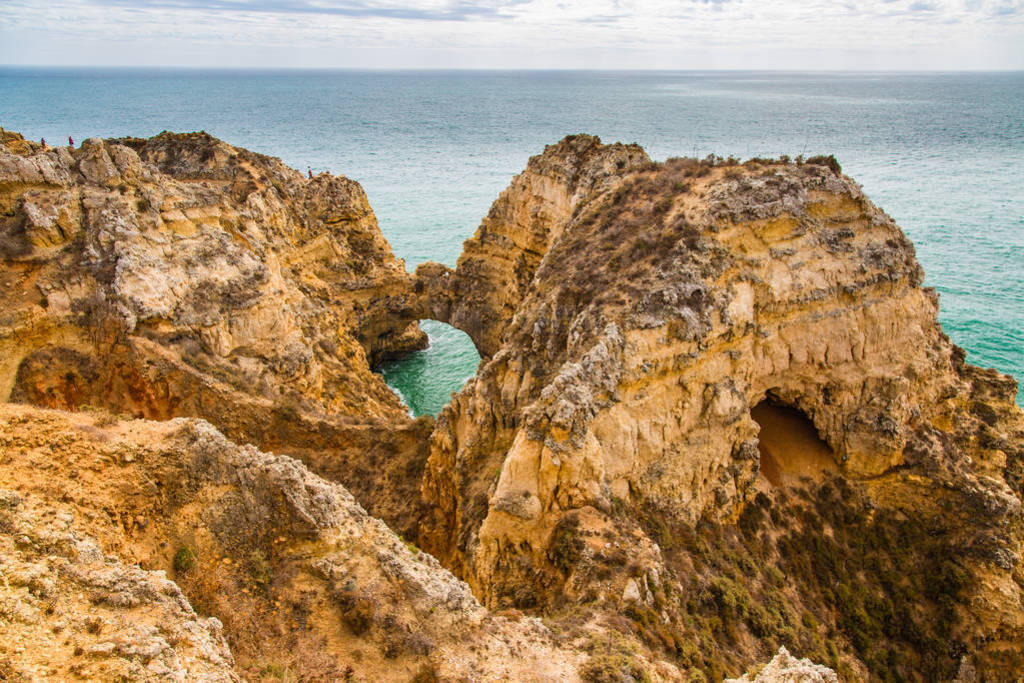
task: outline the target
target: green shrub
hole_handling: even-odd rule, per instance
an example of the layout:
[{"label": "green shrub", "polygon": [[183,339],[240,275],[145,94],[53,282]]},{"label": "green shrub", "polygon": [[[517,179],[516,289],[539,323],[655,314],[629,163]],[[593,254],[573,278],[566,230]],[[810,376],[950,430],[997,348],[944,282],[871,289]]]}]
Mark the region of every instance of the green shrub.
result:
[{"label": "green shrub", "polygon": [[804,163],[808,164],[826,166],[837,175],[841,174],[842,170],[840,165],[834,155],[829,155],[827,156],[821,155],[808,158]]},{"label": "green shrub", "polygon": [[568,514],[559,521],[552,533],[547,552],[549,560],[566,575],[572,572],[579,562],[584,547],[584,543],[579,536],[579,520],[576,514]]},{"label": "green shrub", "polygon": [[173,568],[176,574],[183,575],[193,569],[196,563],[196,557],[193,551],[187,546],[182,546],[175,554],[173,560]]}]

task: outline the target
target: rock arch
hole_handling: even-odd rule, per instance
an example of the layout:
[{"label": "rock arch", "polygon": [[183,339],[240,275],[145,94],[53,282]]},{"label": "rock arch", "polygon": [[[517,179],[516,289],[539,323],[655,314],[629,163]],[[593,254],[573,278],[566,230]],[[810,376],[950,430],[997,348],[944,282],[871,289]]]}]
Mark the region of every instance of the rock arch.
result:
[{"label": "rock arch", "polygon": [[[547,595],[557,583],[549,552],[553,531],[567,515],[577,515],[587,533],[601,528],[621,504],[659,510],[679,524],[733,520],[753,494],[759,471],[758,424],[750,413],[769,394],[804,413],[834,454],[835,468],[854,478],[879,476],[905,463],[909,443],[919,450],[922,429],[941,428],[944,398],[963,390],[954,349],[937,324],[937,296],[921,287],[922,273],[907,237],[852,182],[828,164],[751,163],[743,166],[678,159],[631,169],[613,183],[592,190],[546,240],[547,246],[523,294],[496,270],[479,269],[473,292],[498,292],[492,300],[471,305],[481,327],[470,334],[486,354],[479,374],[440,415],[432,437],[423,490],[432,512],[422,527],[421,544],[468,580],[485,602],[506,605],[526,584]],[[470,244],[456,271],[421,266],[422,290],[456,292],[475,250],[491,263],[511,264],[523,252],[521,242],[491,235],[486,247]],[[527,214],[534,197],[517,194],[514,182],[493,213]],[[549,148],[537,168],[575,162],[567,147]],[[455,321],[456,298],[432,300],[451,303],[447,315]]]},{"label": "rock arch", "polygon": [[604,192],[618,186],[630,171],[650,163],[648,156],[640,146],[619,144],[605,145],[595,136],[575,135],[547,147],[544,154],[531,158],[525,170],[514,178],[493,204],[472,238],[466,241],[455,270],[431,261],[416,268],[414,288],[416,317],[437,319],[469,333],[482,357],[491,357],[500,349],[503,338],[546,255],[581,207],[595,192]]}]

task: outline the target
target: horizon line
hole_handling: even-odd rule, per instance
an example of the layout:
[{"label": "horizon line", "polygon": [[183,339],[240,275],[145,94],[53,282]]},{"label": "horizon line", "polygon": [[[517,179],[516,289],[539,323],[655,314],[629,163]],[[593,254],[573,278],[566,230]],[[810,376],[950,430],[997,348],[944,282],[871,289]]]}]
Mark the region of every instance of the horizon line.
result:
[{"label": "horizon line", "polygon": [[565,68],[547,67],[446,67],[386,66],[378,67],[356,66],[252,66],[87,64],[0,64],[0,69],[53,69],[76,70],[103,69],[123,71],[153,71],[166,70],[237,72],[265,72],[269,71],[286,72],[392,72],[447,73],[456,72],[471,73],[475,72],[510,73],[532,72],[541,73],[771,73],[816,74],[840,73],[853,74],[954,74],[980,73],[1024,73],[1023,68],[907,69],[866,68],[861,69],[845,68],[773,68],[769,69],[749,68],[704,68],[700,69],[674,68],[621,68],[615,69],[576,67]]}]

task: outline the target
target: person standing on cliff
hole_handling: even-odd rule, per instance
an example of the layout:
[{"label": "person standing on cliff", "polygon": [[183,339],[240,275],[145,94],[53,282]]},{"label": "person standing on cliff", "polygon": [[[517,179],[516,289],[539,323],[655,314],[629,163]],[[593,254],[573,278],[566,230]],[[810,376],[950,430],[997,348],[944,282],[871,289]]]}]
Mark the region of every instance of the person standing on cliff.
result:
[{"label": "person standing on cliff", "polygon": [[312,179],[313,177],[312,170],[311,172],[311,167],[307,166],[307,171],[309,179]]},{"label": "person standing on cliff", "polygon": [[68,141],[69,147],[70,147],[74,148],[75,144],[73,138],[70,136],[69,135]]},{"label": "person standing on cliff", "polygon": [[41,138],[41,142],[42,148],[45,150],[47,148],[47,144],[45,138]]}]

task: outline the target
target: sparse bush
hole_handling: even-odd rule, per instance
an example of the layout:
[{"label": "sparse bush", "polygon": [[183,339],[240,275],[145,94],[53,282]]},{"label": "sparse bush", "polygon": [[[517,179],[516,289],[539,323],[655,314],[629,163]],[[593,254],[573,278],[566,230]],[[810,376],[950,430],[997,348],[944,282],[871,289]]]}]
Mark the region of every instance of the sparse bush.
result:
[{"label": "sparse bush", "polygon": [[376,617],[376,605],[371,599],[345,592],[338,594],[342,620],[348,627],[354,635],[362,635],[369,629]]},{"label": "sparse bush", "polygon": [[436,672],[436,669],[433,664],[427,663],[422,666],[412,679],[412,683],[437,683],[439,679]]},{"label": "sparse bush", "polygon": [[584,544],[579,535],[579,520],[577,514],[568,514],[562,518],[553,530],[547,553],[549,560],[566,575],[573,571],[580,559]]},{"label": "sparse bush", "polygon": [[263,551],[259,549],[255,549],[249,553],[245,565],[245,567],[249,576],[256,584],[265,585],[269,583],[271,578],[271,568]]},{"label": "sparse bush", "polygon": [[118,416],[108,412],[100,412],[94,420],[93,424],[97,427],[103,428],[112,426],[118,423],[119,419]]},{"label": "sparse bush", "polygon": [[636,646],[617,633],[611,633],[598,638],[593,636],[584,648],[592,654],[590,660],[581,672],[581,678],[589,683],[619,683],[629,681],[650,682],[650,677],[635,656]]},{"label": "sparse bush", "polygon": [[840,165],[834,155],[818,155],[805,159],[807,160],[803,163],[815,165],[826,166],[837,175],[841,174],[842,170]]},{"label": "sparse bush", "polygon": [[187,546],[182,546],[175,554],[173,560],[173,569],[177,575],[184,575],[194,568],[196,561],[196,557],[193,551]]},{"label": "sparse bush", "polygon": [[94,635],[99,634],[102,632],[104,626],[104,622],[102,618],[98,616],[90,616],[85,619],[85,628],[87,632]]}]

